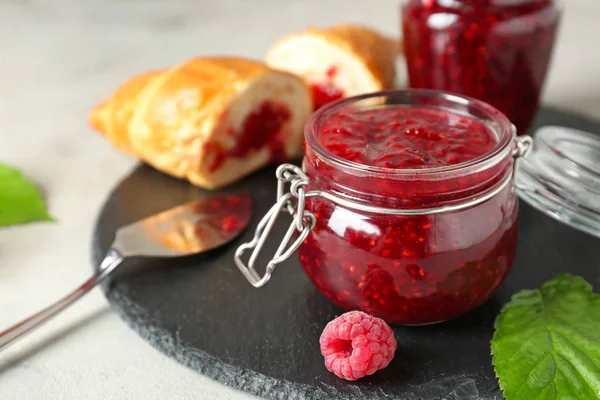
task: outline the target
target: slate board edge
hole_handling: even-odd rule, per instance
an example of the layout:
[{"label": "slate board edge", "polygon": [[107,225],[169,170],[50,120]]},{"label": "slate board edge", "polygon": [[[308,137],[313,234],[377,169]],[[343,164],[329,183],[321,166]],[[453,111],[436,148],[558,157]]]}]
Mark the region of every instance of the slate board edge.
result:
[{"label": "slate board edge", "polygon": [[[105,283],[102,288],[112,308],[126,324],[153,347],[162,353],[183,365],[197,372],[222,384],[265,399],[288,400],[320,400],[324,399],[341,400],[349,398],[347,393],[340,393],[337,389],[326,386],[317,387],[280,380],[253,371],[228,364],[202,350],[186,346],[179,341],[177,337],[158,324],[154,325],[148,323],[151,319],[146,316],[146,312],[140,307],[118,291],[109,289],[109,285]],[[426,400],[450,400],[454,399],[475,400],[504,400],[504,396],[499,392],[491,397],[458,397],[457,391],[460,387],[469,386],[477,392],[476,379],[466,376],[459,376],[446,379],[452,382],[447,394]],[[424,387],[432,384],[423,384],[401,394],[381,393],[377,395],[366,395],[356,388],[355,395],[365,400],[378,400],[382,398],[398,400],[423,400],[413,393],[419,393]],[[96,270],[105,256],[100,250],[98,235],[94,231],[92,246],[92,263]],[[444,381],[438,381],[437,385],[444,386]],[[352,384],[348,383],[348,389],[352,392]]]}]

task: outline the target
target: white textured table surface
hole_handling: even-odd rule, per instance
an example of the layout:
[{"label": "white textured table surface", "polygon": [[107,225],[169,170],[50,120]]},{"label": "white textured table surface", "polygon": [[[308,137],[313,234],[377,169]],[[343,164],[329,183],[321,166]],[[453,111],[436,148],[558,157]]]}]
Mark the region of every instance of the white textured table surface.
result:
[{"label": "white textured table surface", "polygon": [[[87,111],[129,75],[155,67],[170,65],[197,54],[228,53],[260,58],[269,43],[283,34],[313,24],[353,21],[371,24],[393,34],[398,30],[397,0],[308,0],[98,1],[9,1],[0,2],[0,160],[16,165],[44,188],[51,212],[59,221],[55,224],[36,224],[0,230],[0,330],[54,300],[80,283],[90,272],[90,239],[95,216],[112,186],[131,169],[136,162],[115,151],[87,127]],[[0,353],[0,399],[147,399],[243,399],[251,397],[216,383],[174,362],[150,347],[112,313],[99,289],[38,331]],[[569,0],[545,96],[546,103],[600,118],[600,48],[598,44],[600,5],[599,0]]]}]

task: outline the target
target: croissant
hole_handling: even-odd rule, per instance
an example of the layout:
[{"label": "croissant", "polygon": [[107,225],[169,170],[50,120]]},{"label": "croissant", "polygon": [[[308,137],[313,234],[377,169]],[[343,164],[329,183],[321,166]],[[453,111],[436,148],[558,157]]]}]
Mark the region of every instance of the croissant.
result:
[{"label": "croissant", "polygon": [[343,98],[393,88],[396,76],[396,62],[400,46],[398,42],[382,35],[374,30],[364,26],[348,24],[341,24],[326,29],[314,27],[285,36],[270,46],[265,55],[266,65],[302,76],[311,86],[315,108],[319,108],[329,102]]},{"label": "croissant", "polygon": [[192,184],[208,189],[216,189],[234,182],[273,161],[283,161],[301,154],[303,142],[303,127],[312,110],[311,92],[302,79],[292,74],[272,69],[260,62],[232,57],[205,57],[192,59],[170,68],[144,73],[127,80],[110,96],[92,110],[89,117],[92,128],[103,134],[114,147],[136,156],[157,169],[175,177],[189,180]]}]

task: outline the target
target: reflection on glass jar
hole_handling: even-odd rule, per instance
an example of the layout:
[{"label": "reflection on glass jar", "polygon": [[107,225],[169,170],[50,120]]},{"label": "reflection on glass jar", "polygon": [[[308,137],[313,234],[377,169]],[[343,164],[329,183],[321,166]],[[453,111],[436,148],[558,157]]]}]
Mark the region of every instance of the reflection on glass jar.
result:
[{"label": "reflection on glass jar", "polygon": [[511,268],[516,250],[518,204],[512,184],[514,134],[507,118],[489,105],[475,100],[431,91],[397,91],[346,100],[319,110],[307,125],[304,168],[310,182],[306,190],[327,192],[342,202],[318,196],[307,197],[306,209],[316,216],[316,224],[298,251],[301,264],[310,280],[332,302],[345,309],[361,309],[393,323],[408,324],[429,324],[453,318],[474,308],[490,297],[502,282]]},{"label": "reflection on glass jar", "polygon": [[477,98],[490,104],[502,111],[516,125],[518,133],[524,133],[530,126],[539,105],[541,91],[548,71],[562,8],[559,0],[403,0],[401,9],[405,52],[410,86],[414,88],[428,88],[449,91]]}]

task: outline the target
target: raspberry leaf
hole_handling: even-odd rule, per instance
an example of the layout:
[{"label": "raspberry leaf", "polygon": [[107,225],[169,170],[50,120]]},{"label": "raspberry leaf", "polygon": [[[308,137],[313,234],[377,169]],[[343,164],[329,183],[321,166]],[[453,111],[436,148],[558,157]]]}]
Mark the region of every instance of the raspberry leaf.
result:
[{"label": "raspberry leaf", "polygon": [[25,223],[37,221],[51,221],[54,219],[48,214],[46,206],[39,191],[33,183],[17,170],[5,164],[0,163],[0,226],[5,226]]},{"label": "raspberry leaf", "polygon": [[495,322],[495,332],[492,342],[493,363],[501,387],[507,400],[564,399],[600,399],[600,295],[592,293],[592,288],[583,278],[566,274],[562,274],[535,290],[524,290],[514,295],[509,303],[505,306]]}]

